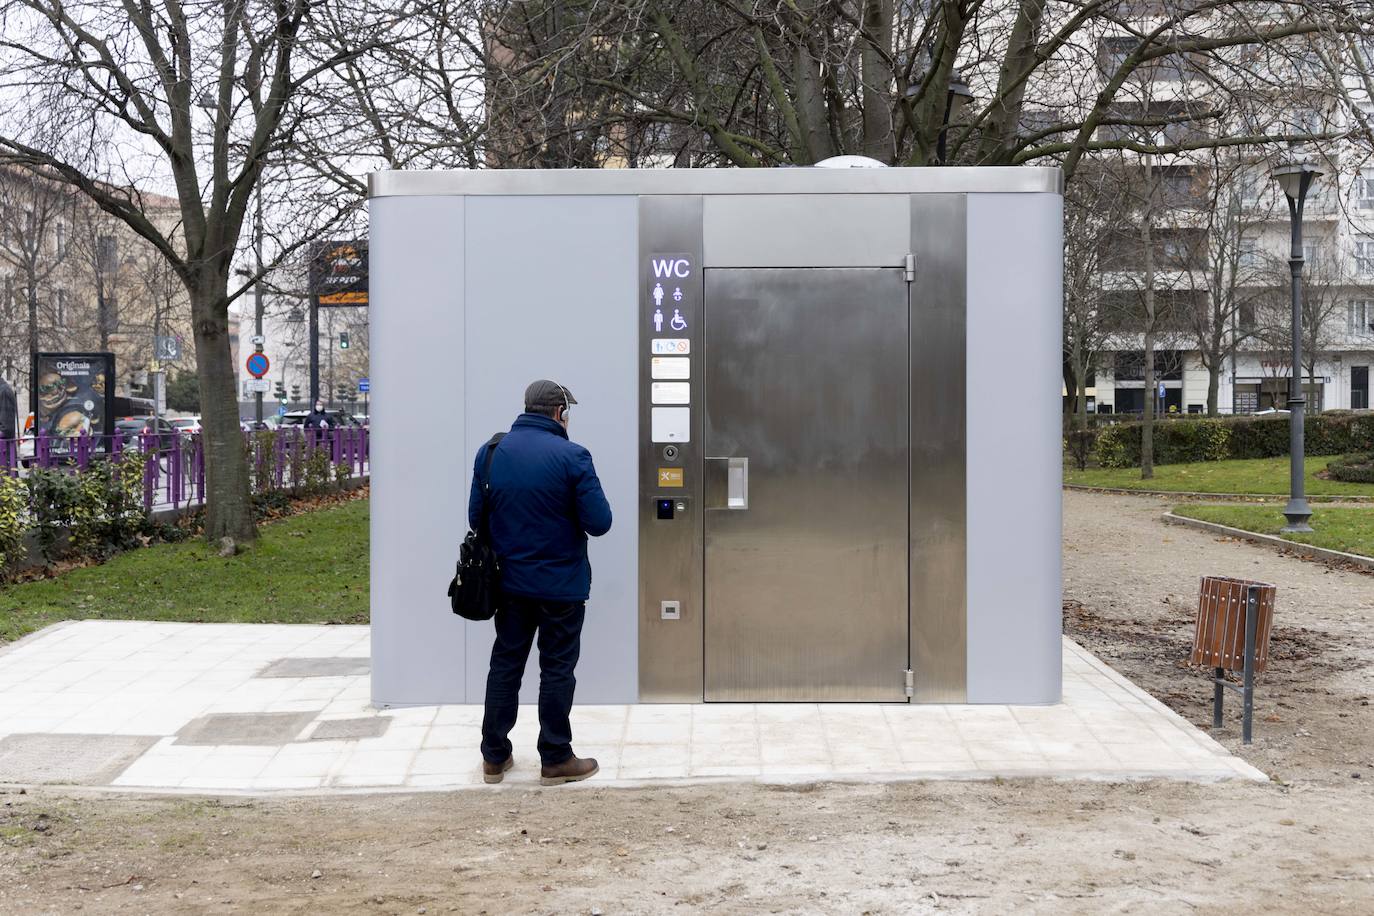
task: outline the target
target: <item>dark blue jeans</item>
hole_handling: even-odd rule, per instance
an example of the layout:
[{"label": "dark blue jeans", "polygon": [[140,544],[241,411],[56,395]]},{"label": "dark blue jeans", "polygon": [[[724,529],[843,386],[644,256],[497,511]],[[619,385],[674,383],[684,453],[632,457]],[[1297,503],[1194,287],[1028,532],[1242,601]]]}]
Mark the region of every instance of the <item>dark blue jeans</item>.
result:
[{"label": "dark blue jeans", "polygon": [[495,637],[487,682],[481,748],[485,761],[503,763],[513,752],[508,736],[517,721],[519,686],[537,632],[541,678],[538,699],[539,734],[538,749],[543,765],[557,765],[572,758],[570,714],[576,682],[574,671],[580,652],[580,638],[585,612],[584,602],[561,602],[505,595],[495,617]]}]

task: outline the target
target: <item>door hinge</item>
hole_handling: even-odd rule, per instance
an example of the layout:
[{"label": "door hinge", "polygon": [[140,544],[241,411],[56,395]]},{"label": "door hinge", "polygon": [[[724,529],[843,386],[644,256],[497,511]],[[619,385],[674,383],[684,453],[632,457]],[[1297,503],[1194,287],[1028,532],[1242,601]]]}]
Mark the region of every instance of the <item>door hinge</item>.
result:
[{"label": "door hinge", "polygon": [[915,255],[911,253],[907,253],[904,259],[904,278],[906,282],[913,282],[915,279],[916,263]]},{"label": "door hinge", "polygon": [[910,697],[914,697],[914,671],[909,668],[904,671],[905,683],[905,696]]}]

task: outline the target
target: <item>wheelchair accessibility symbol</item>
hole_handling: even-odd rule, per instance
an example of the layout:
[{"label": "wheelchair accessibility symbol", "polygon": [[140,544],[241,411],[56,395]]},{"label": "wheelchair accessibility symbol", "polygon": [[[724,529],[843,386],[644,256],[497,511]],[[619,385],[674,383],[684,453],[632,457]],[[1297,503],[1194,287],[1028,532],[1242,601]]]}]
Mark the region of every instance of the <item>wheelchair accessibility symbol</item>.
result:
[{"label": "wheelchair accessibility symbol", "polygon": [[673,309],[673,315],[669,323],[671,328],[676,331],[684,331],[687,327],[687,323],[681,314],[679,309]]}]

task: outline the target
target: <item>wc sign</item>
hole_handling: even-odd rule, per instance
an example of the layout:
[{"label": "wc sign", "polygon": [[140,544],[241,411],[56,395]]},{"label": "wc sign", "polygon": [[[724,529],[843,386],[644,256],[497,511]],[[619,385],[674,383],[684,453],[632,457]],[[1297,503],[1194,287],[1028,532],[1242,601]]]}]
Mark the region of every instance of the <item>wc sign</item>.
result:
[{"label": "wc sign", "polygon": [[691,276],[692,266],[689,258],[676,255],[656,255],[651,258],[651,266],[655,280],[682,280]]},{"label": "wc sign", "polygon": [[658,254],[650,257],[651,277],[647,292],[652,305],[651,322],[655,334],[674,332],[680,333],[688,330],[688,321],[682,310],[690,288],[686,282],[691,276],[693,268],[690,257],[678,254]]}]

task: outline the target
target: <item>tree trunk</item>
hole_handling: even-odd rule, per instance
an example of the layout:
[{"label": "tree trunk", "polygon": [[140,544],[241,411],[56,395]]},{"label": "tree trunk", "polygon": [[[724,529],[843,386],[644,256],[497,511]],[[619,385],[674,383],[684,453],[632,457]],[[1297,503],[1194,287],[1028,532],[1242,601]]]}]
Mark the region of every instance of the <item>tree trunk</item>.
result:
[{"label": "tree trunk", "polygon": [[1071,372],[1073,376],[1073,389],[1070,393],[1071,409],[1071,417],[1074,427],[1082,430],[1087,428],[1086,411],[1086,368],[1081,341],[1075,339],[1071,347],[1070,360]]},{"label": "tree trunk", "polygon": [[252,541],[256,536],[243,434],[239,424],[236,384],[228,331],[226,292],[227,277],[204,277],[193,287],[191,304],[199,386],[206,483],[206,537],[212,544],[227,536],[239,542]]},{"label": "tree trunk", "polygon": [[1153,434],[1155,391],[1154,353],[1156,317],[1155,311],[1154,270],[1154,257],[1152,231],[1153,205],[1155,192],[1153,166],[1147,163],[1147,202],[1143,214],[1141,234],[1144,262],[1144,313],[1145,321],[1143,342],[1144,358],[1144,390],[1141,438],[1141,479],[1153,478]]},{"label": "tree trunk", "polygon": [[1207,416],[1212,417],[1219,416],[1219,381],[1222,365],[1222,360],[1218,360],[1208,367],[1209,378],[1208,382],[1207,405]]},{"label": "tree trunk", "polygon": [[892,109],[889,103],[893,73],[884,55],[892,53],[892,0],[864,0],[864,35],[861,52],[863,91],[863,150],[865,155],[885,163],[891,162],[895,155]]},{"label": "tree trunk", "polygon": [[[37,352],[39,348],[38,302],[36,284],[31,279],[27,286],[28,338],[29,353]],[[36,384],[36,380],[30,380],[30,386]]]}]

